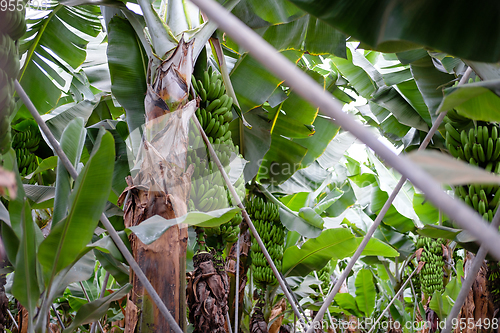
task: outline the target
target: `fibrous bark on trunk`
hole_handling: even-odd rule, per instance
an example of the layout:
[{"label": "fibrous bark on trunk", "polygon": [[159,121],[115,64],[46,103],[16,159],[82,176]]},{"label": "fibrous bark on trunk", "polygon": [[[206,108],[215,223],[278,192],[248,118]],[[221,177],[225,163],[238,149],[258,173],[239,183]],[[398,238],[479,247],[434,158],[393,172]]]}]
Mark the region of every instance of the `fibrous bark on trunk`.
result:
[{"label": "fibrous bark on trunk", "polygon": [[[491,332],[492,328],[491,321],[494,316],[494,311],[493,298],[487,287],[488,283],[487,274],[487,266],[485,262],[481,267],[461,309],[459,316],[457,318],[457,322],[459,324],[455,330],[456,333],[460,332],[464,333]],[[466,278],[475,257],[471,252],[467,252],[464,265],[465,278]],[[466,325],[466,327],[460,327],[460,323],[468,323],[470,322],[476,323],[473,325]],[[480,327],[488,323],[490,324],[487,330],[486,327]]]}]

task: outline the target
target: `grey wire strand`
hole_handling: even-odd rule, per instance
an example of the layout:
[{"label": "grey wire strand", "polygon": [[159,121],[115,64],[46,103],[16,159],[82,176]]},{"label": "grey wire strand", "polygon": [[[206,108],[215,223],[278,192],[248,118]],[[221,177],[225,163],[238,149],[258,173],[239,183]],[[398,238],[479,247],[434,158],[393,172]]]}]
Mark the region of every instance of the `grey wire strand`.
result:
[{"label": "grey wire strand", "polygon": [[17,330],[19,330],[19,327],[15,319],[9,309],[6,309],[9,316],[13,322],[13,323]]},{"label": "grey wire strand", "polygon": [[227,333],[233,333],[233,331],[230,320],[229,313],[230,312],[226,312],[226,318],[225,318],[227,322],[227,326],[229,330],[229,332]]},{"label": "grey wire strand", "polygon": [[239,281],[240,259],[240,241],[241,231],[239,235],[238,234],[238,239],[236,243],[237,250],[236,251],[236,263],[235,284],[235,307],[234,326],[234,333],[238,333],[238,326],[239,314],[238,316],[239,308]]},{"label": "grey wire strand", "polygon": [[[152,285],[133,257],[106,216],[102,212],[100,220],[108,233],[128,263],[130,267],[134,272],[147,291],[149,295],[171,327],[176,333],[184,333],[157,293]],[[78,173],[65,154],[57,141],[39,114],[35,107],[18,81],[16,79],[15,84],[16,91],[26,106],[53,148],[55,153],[61,161],[66,169],[73,179],[78,178]]]},{"label": "grey wire strand", "polygon": [[65,325],[63,323],[61,318],[59,314],[55,308],[54,304],[51,304],[52,309],[54,312],[60,325],[63,330],[65,329]]},{"label": "grey wire strand", "polygon": [[[385,215],[390,208],[395,198],[406,181],[406,179],[402,176],[377,216],[373,224],[372,224],[355,252],[330,293],[314,319],[313,324],[321,319],[336,295],[340,289],[341,286],[351,271],[366,246],[383,219]],[[431,139],[448,112],[442,112],[438,117],[424,139],[418,150],[424,150],[430,142]],[[470,68],[468,68],[459,84],[466,82],[472,71]]]},{"label": "grey wire strand", "polygon": [[244,48],[248,50],[251,55],[273,73],[282,79],[302,97],[317,107],[334,122],[350,132],[365,144],[403,176],[411,181],[413,185],[423,191],[430,202],[439,208],[460,226],[468,231],[477,238],[478,243],[483,243],[494,257],[500,260],[500,234],[489,225],[471,208],[446,194],[441,187],[429,174],[425,172],[413,162],[407,158],[399,156],[383,144],[366,128],[355,120],[352,115],[343,112],[340,103],[334,100],[332,96],[316,83],[313,79],[303,72],[266,42],[257,34],[234,16],[213,0],[192,0],[208,17],[216,22],[222,30]]},{"label": "grey wire strand", "polygon": [[413,270],[413,271],[395,295],[390,302],[382,312],[370,329],[367,333],[372,333],[373,331],[376,327],[385,313],[394,302],[405,289],[405,287],[415,273],[417,271],[418,267]]}]

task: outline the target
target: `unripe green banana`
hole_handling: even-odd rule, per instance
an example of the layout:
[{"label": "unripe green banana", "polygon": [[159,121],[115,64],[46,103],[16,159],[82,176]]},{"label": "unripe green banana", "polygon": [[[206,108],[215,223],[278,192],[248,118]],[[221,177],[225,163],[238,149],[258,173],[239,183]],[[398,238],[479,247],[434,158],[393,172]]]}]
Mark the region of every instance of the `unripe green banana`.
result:
[{"label": "unripe green banana", "polygon": [[460,134],[460,139],[462,146],[465,146],[468,142],[468,137],[466,131],[467,130],[462,130]]},{"label": "unripe green banana", "polygon": [[445,124],[445,128],[447,132],[448,133],[449,133],[454,140],[459,143],[461,142],[461,138],[460,134],[451,124],[447,123]]},{"label": "unripe green banana", "polygon": [[476,137],[474,128],[471,128],[469,131],[469,136],[468,134],[469,138],[469,145],[472,145],[476,143]]},{"label": "unripe green banana", "polygon": [[475,131],[477,142],[478,144],[482,144],[483,140],[483,131],[482,126],[478,126]]}]

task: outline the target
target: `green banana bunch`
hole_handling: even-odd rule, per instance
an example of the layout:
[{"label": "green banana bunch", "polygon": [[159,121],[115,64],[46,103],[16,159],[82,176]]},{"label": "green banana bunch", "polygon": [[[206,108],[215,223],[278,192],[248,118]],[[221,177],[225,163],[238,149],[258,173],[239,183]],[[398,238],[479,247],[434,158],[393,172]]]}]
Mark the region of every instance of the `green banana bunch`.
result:
[{"label": "green banana bunch", "polygon": [[321,281],[321,291],[319,287],[320,286],[312,285],[311,287],[316,293],[319,297],[314,297],[314,299],[321,300],[322,300],[321,294],[323,293],[323,296],[327,296],[331,281],[331,276],[333,268],[332,261],[329,261],[322,269],[317,272],[318,279]]},{"label": "green banana bunch", "polygon": [[498,124],[485,124],[482,126],[478,124],[475,128],[465,129],[457,129],[450,123],[445,123],[446,135],[446,145],[452,155],[471,164],[477,165],[485,168],[489,165],[490,170],[496,170],[500,166],[499,162],[500,158],[500,141]]},{"label": "green banana bunch", "polygon": [[458,130],[467,129],[473,126],[474,124],[472,120],[468,118],[464,117],[460,115],[454,110],[450,110],[444,118],[443,120],[445,124],[448,123]]},{"label": "green banana bunch", "polygon": [[30,174],[35,171],[38,166],[38,159],[34,153],[38,148],[41,139],[41,135],[39,131],[38,127],[31,125],[25,128],[21,131],[13,130],[12,147],[15,151],[16,155],[19,172],[21,176],[26,176]]},{"label": "green banana bunch", "polygon": [[[280,221],[279,210],[278,206],[271,202],[267,202],[263,199],[259,197],[254,197],[246,203],[246,209],[252,220],[254,225],[277,269],[281,270],[284,247],[285,229]],[[278,283],[259,246],[255,239],[252,236],[251,254],[254,282],[263,289],[266,285],[275,285]]]},{"label": "green banana bunch", "polygon": [[[446,141],[447,147],[452,155],[469,163],[483,168],[487,171],[500,174],[500,129],[498,124],[490,124],[479,122],[475,126],[471,124],[470,120],[459,119],[455,113],[449,114],[445,117]],[[463,200],[481,215],[486,220],[491,222],[500,205],[500,187],[497,185],[471,184],[470,185],[458,186],[455,189],[455,195]],[[488,263],[489,267],[488,284],[488,289],[493,296],[495,303],[500,302],[500,267],[498,263],[493,261]]]},{"label": "green banana bunch", "polygon": [[[232,112],[233,100],[225,92],[225,87],[220,75],[213,71],[211,67],[204,72],[202,80],[196,80],[193,75],[191,81],[193,88],[201,99],[200,106],[195,114],[214,149],[218,158],[225,169],[227,174],[230,170],[229,163],[238,154],[239,148],[233,144],[229,123],[233,120]],[[188,204],[188,211],[210,211],[229,207],[232,199],[221,174],[214,162],[210,160],[210,155],[205,148],[201,135],[195,135],[196,131],[190,131],[189,136],[190,149],[188,153],[186,166],[193,164],[194,168],[190,198]],[[239,224],[242,220],[242,216],[239,212],[231,221],[217,227],[204,229],[208,237],[214,236],[224,243],[235,243],[240,232]],[[246,193],[243,174],[234,185],[239,197],[242,201]]]},{"label": "green banana bunch", "polygon": [[14,110],[14,81],[19,73],[20,65],[18,51],[15,41],[23,36],[26,30],[25,13],[24,9],[21,11],[0,11],[0,154],[5,153],[10,147],[11,138],[10,125],[10,116]]},{"label": "green banana bunch", "polygon": [[442,292],[444,291],[443,269],[444,265],[442,245],[446,244],[444,239],[439,239],[435,240],[427,237],[419,237],[416,245],[417,249],[423,248],[420,260],[425,263],[419,274],[421,290],[425,295],[431,296],[435,291]]},{"label": "green banana bunch", "polygon": [[[465,121],[459,122],[444,118],[450,122],[445,123],[446,135],[446,144],[452,156],[465,161],[469,163],[483,168],[487,171],[496,173],[500,173],[500,143],[499,126],[495,124],[478,123],[477,126],[456,127],[456,126],[465,124]],[[500,188],[498,185],[472,184],[471,185],[457,186],[454,193],[473,208],[486,220],[491,222],[494,214],[498,208],[500,199]],[[452,114],[453,119],[457,121],[457,116]]]},{"label": "green banana bunch", "polygon": [[204,72],[202,80],[196,80],[193,75],[191,79],[192,86],[201,99],[200,108],[196,111],[196,115],[201,125],[208,137],[212,139],[212,143],[221,144],[231,139],[231,132],[228,130],[229,124],[233,119],[232,112],[233,99],[226,94],[225,88],[221,76],[212,70],[211,66],[209,70]]}]

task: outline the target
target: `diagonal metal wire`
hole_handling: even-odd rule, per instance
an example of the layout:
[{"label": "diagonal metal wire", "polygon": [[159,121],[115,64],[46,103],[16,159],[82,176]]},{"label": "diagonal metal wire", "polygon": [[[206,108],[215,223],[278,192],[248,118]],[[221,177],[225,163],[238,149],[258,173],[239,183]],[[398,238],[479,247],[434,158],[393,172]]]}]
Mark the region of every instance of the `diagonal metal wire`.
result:
[{"label": "diagonal metal wire", "polygon": [[51,306],[51,307],[55,314],[60,325],[63,330],[65,330],[65,326],[59,314],[54,305],[53,303]]},{"label": "diagonal metal wire", "polygon": [[[184,333],[155,290],[129,251],[108,219],[103,212],[100,219],[101,222],[116,245],[128,263],[130,267],[134,272],[147,291],[151,298],[158,308],[160,312],[165,318],[174,332],[179,333]],[[66,169],[73,179],[77,179],[78,175],[77,171],[71,163],[55,138],[39,114],[35,107],[18,81],[16,79],[15,83],[15,87],[18,94],[49,141],[53,148],[55,153],[61,161]]]},{"label": "diagonal metal wire", "polygon": [[7,313],[12,321],[14,326],[15,326],[18,331],[19,331],[19,327],[15,319],[9,309],[8,308],[6,309]]},{"label": "diagonal metal wire", "polygon": [[353,116],[343,112],[340,103],[334,100],[331,95],[310,77],[299,69],[251,29],[213,0],[192,0],[210,19],[214,20],[225,33],[232,38],[240,45],[249,51],[252,56],[278,77],[285,80],[290,87],[294,88],[299,95],[317,107],[334,122],[350,132],[370,148],[403,176],[407,178],[418,188],[424,192],[429,201],[439,208],[458,224],[475,236],[479,243],[483,243],[494,257],[500,260],[500,234],[480,217],[475,211],[464,203],[458,201],[446,194],[440,185],[427,173],[406,157],[399,156],[383,144],[369,130],[355,120]]},{"label": "diagonal metal wire", "polygon": [[405,289],[405,287],[410,280],[411,282],[411,279],[416,272],[418,268],[418,267],[413,270],[413,271],[404,283],[399,290],[379,316],[368,332],[368,333],[372,333],[386,312],[394,302],[401,294]]},{"label": "diagonal metal wire", "polygon": [[192,118],[201,134],[203,139],[209,150],[210,155],[217,166],[232,196],[234,201],[239,208],[242,209],[242,215],[251,231],[264,255],[272,270],[285,296],[288,300],[294,312],[305,330],[309,329],[304,319],[308,318],[302,317],[294,301],[293,297],[288,290],[287,285],[283,278],[281,276],[260,237],[244,206],[236,192],[223,166],[217,156],[197,117],[195,116]]},{"label": "diagonal metal wire", "polygon": [[236,243],[236,263],[235,284],[235,308],[234,313],[235,311],[234,320],[234,332],[238,333],[239,332],[238,327],[239,313],[238,315],[239,309],[239,287],[240,289],[239,283],[240,275],[239,277],[240,267],[240,235],[238,235],[238,239]]},{"label": "diagonal metal wire", "polygon": [[[287,81],[288,85],[296,89],[299,94],[307,100],[320,108],[325,114],[330,115],[332,119],[349,131],[368,146],[405,177],[424,192],[429,200],[446,213],[462,227],[468,230],[496,257],[500,259],[500,236],[495,228],[489,226],[470,208],[448,196],[426,173],[406,159],[396,155],[383,145],[370,133],[356,122],[348,115],[343,113],[341,107],[310,78],[295,67],[259,36],[231,14],[226,11],[219,5],[213,1],[191,0],[211,19],[217,22],[222,29],[237,42],[248,50],[252,55],[272,72]],[[402,179],[398,187],[398,192],[405,180]],[[319,313],[315,320],[320,316],[324,315],[324,311]],[[439,118],[441,122],[445,115],[441,114]],[[397,196],[393,193],[392,201]],[[338,292],[333,289],[332,294]],[[368,242],[368,238],[362,240]],[[309,329],[308,333],[313,330]]]},{"label": "diagonal metal wire", "polygon": [[[313,327],[315,322],[321,320],[326,310],[329,306],[340,289],[341,286],[351,271],[366,246],[381,222],[387,212],[390,208],[395,198],[406,181],[406,179],[402,176],[377,216],[374,222],[370,227],[363,239],[336,283],[313,321]],[[442,112],[438,117],[424,139],[418,150],[424,150],[427,146],[447,113],[448,112]],[[461,79],[459,84],[465,83],[468,79],[473,69],[468,68]]]},{"label": "diagonal metal wire", "polygon": [[[482,245],[481,245],[474,259],[469,272],[465,280],[462,284],[459,294],[456,299],[448,317],[446,318],[445,327],[442,332],[445,333],[450,333],[452,327],[453,321],[458,315],[463,305],[465,300],[469,293],[474,282],[487,254],[486,248]],[[500,209],[496,212],[491,224],[497,228],[500,224]]]}]

